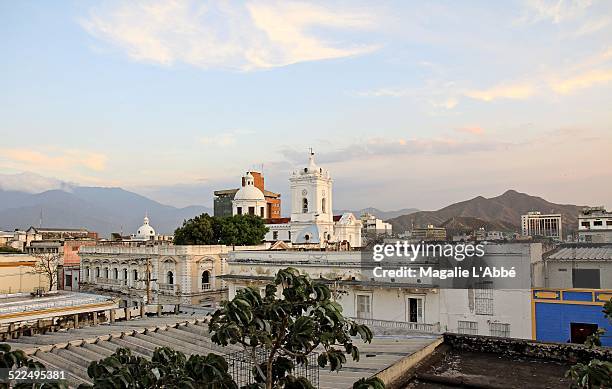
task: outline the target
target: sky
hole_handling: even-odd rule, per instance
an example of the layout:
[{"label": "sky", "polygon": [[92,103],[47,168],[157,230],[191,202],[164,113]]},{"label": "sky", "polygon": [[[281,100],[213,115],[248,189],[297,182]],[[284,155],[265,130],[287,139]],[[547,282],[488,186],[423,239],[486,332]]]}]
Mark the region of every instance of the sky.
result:
[{"label": "sky", "polygon": [[330,170],[334,179],[334,206],[339,209],[356,209],[372,206],[385,210],[404,208],[435,209],[480,195],[491,198],[511,188],[555,202],[612,207],[612,1],[550,1],[338,1],[304,2],[278,1],[0,1],[0,173],[30,172],[81,185],[120,186],[179,207],[191,204],[212,205],[212,190],[238,186],[244,171],[263,168],[268,189],[287,194],[289,172],[305,163],[311,146],[319,164]]}]

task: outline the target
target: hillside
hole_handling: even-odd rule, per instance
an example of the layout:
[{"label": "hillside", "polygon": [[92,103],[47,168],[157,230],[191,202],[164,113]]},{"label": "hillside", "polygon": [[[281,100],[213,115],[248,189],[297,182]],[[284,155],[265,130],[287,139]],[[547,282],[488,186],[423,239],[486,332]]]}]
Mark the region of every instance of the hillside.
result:
[{"label": "hillside", "polygon": [[[463,217],[475,218],[484,222],[495,223],[500,229],[508,231],[519,231],[520,216],[530,211],[539,211],[543,213],[558,213],[562,214],[564,229],[565,233],[576,230],[577,224],[577,217],[583,206],[551,203],[541,198],[512,190],[508,190],[500,196],[489,198],[479,196],[469,200],[453,204],[436,211],[421,211],[387,220],[393,225],[394,231],[400,232],[408,230],[414,227],[432,224],[438,226],[452,222],[448,219]],[[469,223],[466,219],[462,221]]]},{"label": "hillside", "polygon": [[103,237],[108,237],[111,232],[122,231],[127,234],[134,232],[141,224],[146,212],[150,218],[151,223],[159,234],[171,234],[184,220],[205,212],[212,213],[209,208],[201,206],[178,208],[162,204],[140,195],[120,188],[86,187],[73,187],[69,191],[59,190],[48,190],[41,193],[29,193],[17,191],[0,190],[0,230],[22,229],[39,225],[42,212],[43,225],[50,227],[76,228],[83,227],[97,232]]},{"label": "hillside", "polygon": [[347,212],[353,213],[356,217],[360,217],[362,214],[367,213],[371,214],[381,219],[385,220],[398,217],[404,215],[412,214],[420,210],[413,208],[406,208],[398,210],[392,211],[383,211],[379,209],[373,207],[369,207],[358,210],[334,210],[334,215],[340,215]]}]

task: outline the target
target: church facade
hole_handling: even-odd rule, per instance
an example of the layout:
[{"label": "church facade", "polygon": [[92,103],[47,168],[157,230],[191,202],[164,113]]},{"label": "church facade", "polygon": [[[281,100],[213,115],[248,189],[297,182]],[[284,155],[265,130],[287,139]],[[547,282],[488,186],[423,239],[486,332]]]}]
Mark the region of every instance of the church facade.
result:
[{"label": "church facade", "polygon": [[284,241],[293,245],[324,248],[333,246],[362,247],[361,234],[362,222],[350,213],[334,216],[333,211],[333,182],[330,172],[315,163],[314,155],[311,151],[307,166],[294,171],[289,178],[290,186],[291,218],[270,218],[263,207],[263,194],[252,183],[252,179],[248,172],[244,179],[245,185],[240,189],[233,201],[233,214],[249,213],[258,215],[267,220],[266,226],[270,229],[264,238],[268,242]]}]

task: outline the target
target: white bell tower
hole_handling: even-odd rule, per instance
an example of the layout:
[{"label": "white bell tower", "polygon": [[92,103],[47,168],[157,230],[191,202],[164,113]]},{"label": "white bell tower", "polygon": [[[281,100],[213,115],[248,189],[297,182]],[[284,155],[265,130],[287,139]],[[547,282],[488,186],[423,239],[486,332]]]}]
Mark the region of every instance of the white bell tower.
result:
[{"label": "white bell tower", "polygon": [[298,244],[314,244],[335,241],[334,230],[332,194],[332,180],[328,171],[317,166],[314,160],[314,153],[310,150],[308,166],[293,172],[290,178],[291,200],[291,242]]}]

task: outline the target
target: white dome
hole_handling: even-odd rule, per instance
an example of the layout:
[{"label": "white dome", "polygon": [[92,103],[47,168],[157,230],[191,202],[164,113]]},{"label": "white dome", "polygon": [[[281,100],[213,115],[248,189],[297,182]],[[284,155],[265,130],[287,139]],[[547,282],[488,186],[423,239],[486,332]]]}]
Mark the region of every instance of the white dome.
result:
[{"label": "white dome", "polygon": [[241,188],[238,191],[234,196],[234,200],[252,200],[265,201],[265,197],[261,190],[254,186],[254,180],[253,176],[248,172],[245,177],[245,185]]},{"label": "white dome", "polygon": [[136,237],[143,238],[147,238],[154,237],[155,235],[155,230],[150,226],[149,221],[149,219],[146,215],[144,219],[144,224],[140,227],[138,229],[136,235]]}]

